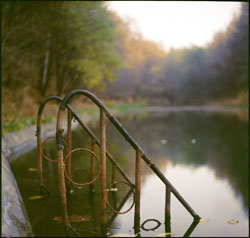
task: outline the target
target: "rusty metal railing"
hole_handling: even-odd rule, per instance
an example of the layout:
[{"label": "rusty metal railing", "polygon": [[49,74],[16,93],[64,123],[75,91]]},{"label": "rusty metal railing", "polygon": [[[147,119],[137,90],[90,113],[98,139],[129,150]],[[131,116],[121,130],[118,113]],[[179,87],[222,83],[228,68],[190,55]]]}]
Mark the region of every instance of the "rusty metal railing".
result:
[{"label": "rusty metal railing", "polygon": [[[62,99],[60,97],[54,96],[48,98],[40,105],[37,118],[37,134],[38,161],[40,188],[47,190],[43,180],[42,157],[41,126],[41,118],[44,107],[47,102],[54,100],[61,102],[59,108],[57,116],[56,133],[57,154],[58,176],[60,194],[63,213],[63,219],[65,226],[71,228],[67,212],[66,183],[72,183],[71,174],[71,146],[71,121],[74,117],[92,139],[91,150],[87,150],[91,153],[91,172],[90,172],[92,180],[85,185],[93,183],[97,177],[97,175],[94,180],[94,159],[98,160],[95,151],[95,145],[100,146],[100,158],[99,165],[100,173],[101,203],[101,227],[104,234],[108,223],[106,210],[108,203],[107,197],[106,174],[106,157],[112,162],[113,166],[112,184],[118,183],[115,179],[115,171],[118,170],[125,179],[127,184],[132,187],[134,195],[135,212],[134,217],[135,228],[140,226],[140,208],[141,174],[141,161],[144,160],[147,164],[161,180],[166,185],[165,214],[165,219],[170,221],[170,195],[172,192],[175,196],[193,217],[196,221],[200,219],[200,217],[191,207],[163,174],[149,158],[142,149],[111,112],[108,109],[95,95],[86,90],[77,89],[70,92]],[[107,150],[106,147],[106,117],[113,124],[125,139],[135,150],[135,185],[131,180],[126,173]],[[100,111],[100,141],[79,117],[77,114],[69,104],[70,101],[74,95],[83,95],[87,97],[99,107]],[[68,111],[67,136],[67,147],[65,144],[63,134],[64,129],[62,124],[64,111],[67,107]],[[110,209],[115,212],[120,213],[114,209]],[[66,149],[66,154],[65,156],[64,149]]]},{"label": "rusty metal railing", "polygon": [[[40,189],[44,189],[48,191],[44,183],[43,174],[43,167],[42,158],[43,156],[42,145],[48,138],[43,141],[43,143],[42,144],[41,131],[41,121],[43,111],[45,106],[48,102],[53,101],[62,102],[62,98],[61,98],[57,96],[53,96],[49,97],[40,105],[37,116],[37,127],[36,131],[37,141],[37,151],[38,159],[39,177],[39,181]],[[100,142],[94,134],[80,118],[73,108],[69,105],[67,105],[68,110],[72,113],[72,118],[75,118],[76,120],[92,139],[92,146],[91,150],[94,151],[95,149],[95,145],[100,146]],[[107,150],[106,152],[107,158],[111,161],[114,166],[121,174],[126,180],[129,184],[134,187],[133,183],[126,173],[113,157]],[[93,176],[93,171],[94,165],[92,161],[92,167],[91,165],[92,170],[91,172]],[[71,147],[71,141],[69,142],[68,140],[68,146],[70,145]],[[69,133],[71,130],[71,125],[68,131]],[[63,140],[66,146],[65,140],[64,138]],[[54,160],[55,163],[58,160]],[[69,126],[69,122],[67,125]],[[70,176],[70,172],[68,172],[69,174]]]}]

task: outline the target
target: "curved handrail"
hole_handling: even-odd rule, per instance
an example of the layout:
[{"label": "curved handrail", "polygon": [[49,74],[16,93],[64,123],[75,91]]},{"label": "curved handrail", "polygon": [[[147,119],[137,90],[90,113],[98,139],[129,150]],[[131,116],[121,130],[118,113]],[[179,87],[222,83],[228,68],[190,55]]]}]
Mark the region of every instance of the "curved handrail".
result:
[{"label": "curved handrail", "polygon": [[[37,125],[36,129],[37,143],[38,161],[39,175],[39,179],[40,187],[43,187],[48,192],[45,185],[44,184],[43,176],[42,157],[42,153],[41,146],[42,142],[41,135],[41,122],[42,114],[46,104],[50,101],[57,100],[55,101],[62,102],[63,100],[61,97],[57,96],[50,96],[41,103],[38,110],[37,119]],[[73,108],[68,104],[66,104],[66,106],[71,112],[73,116],[83,128],[95,142],[98,146],[100,146],[100,142],[96,136],[94,134],[80,118]],[[115,166],[121,174],[133,187],[135,186],[124,170],[122,168],[116,161],[108,151],[107,150],[106,154],[109,159]]]},{"label": "curved handrail", "polygon": [[104,111],[106,115],[114,126],[116,127],[125,138],[135,150],[139,150],[144,156],[144,160],[149,164],[151,164],[151,163],[150,159],[146,156],[142,149],[130,135],[127,131],[115,117],[109,110],[95,95],[90,92],[86,90],[78,89],[74,90],[73,90],[66,95],[63,100],[61,104],[60,103],[59,111],[60,115],[67,105],[72,97],[78,94],[84,95],[85,96],[92,100],[98,107]]},{"label": "curved handrail", "polygon": [[67,105],[72,97],[79,94],[87,97],[93,101],[100,109],[100,110],[104,111],[106,115],[110,121],[118,130],[128,142],[135,150],[140,152],[143,159],[147,164],[155,173],[162,181],[166,186],[169,186],[171,191],[175,196],[196,220],[200,219],[200,217],[191,207],[165,176],[155,165],[149,158],[142,149],[122,125],[116,118],[109,110],[95,95],[88,91],[80,89],[75,89],[77,90],[73,90],[66,95],[61,103],[58,111],[57,122],[57,143],[58,153],[59,157],[63,157],[62,152],[63,149],[62,138],[63,129],[61,124],[62,122],[63,113]]},{"label": "curved handrail", "polygon": [[37,116],[36,134],[37,138],[37,146],[38,160],[39,178],[40,188],[44,187],[46,191],[48,191],[45,186],[44,184],[43,175],[42,158],[42,150],[41,146],[42,142],[41,135],[41,124],[42,113],[46,104],[50,101],[55,100],[59,101],[60,103],[62,100],[63,99],[57,96],[50,96],[40,104]]}]

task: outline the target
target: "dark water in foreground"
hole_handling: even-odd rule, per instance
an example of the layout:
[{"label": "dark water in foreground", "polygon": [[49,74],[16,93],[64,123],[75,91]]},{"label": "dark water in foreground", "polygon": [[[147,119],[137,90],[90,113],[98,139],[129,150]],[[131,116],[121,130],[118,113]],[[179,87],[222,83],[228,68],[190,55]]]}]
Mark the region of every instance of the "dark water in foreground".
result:
[{"label": "dark water in foreground", "polygon": [[[189,236],[224,237],[249,237],[248,200],[248,155],[248,121],[241,120],[234,114],[187,112],[176,112],[174,113],[155,113],[151,115],[140,115],[119,119],[123,125],[191,206],[201,217],[210,220],[205,222],[199,222]],[[53,196],[30,200],[34,196],[40,195],[38,191],[38,173],[33,168],[37,168],[36,149],[15,160],[11,165],[25,203],[35,236],[74,236],[65,233],[63,225],[54,221],[55,217],[61,217],[60,200],[57,190],[56,165],[44,160],[44,166],[45,183]],[[158,177],[143,162],[142,171],[141,210],[141,236],[165,236],[164,212],[165,196],[165,187]],[[69,198],[69,214],[82,216],[83,221],[71,223],[82,236],[100,236],[100,202],[99,179],[94,184],[95,192],[89,193],[89,186],[83,188],[71,187],[72,192]],[[111,124],[107,124],[107,148],[134,181],[134,174],[135,152]],[[166,236],[178,237],[184,235],[192,223],[192,217],[173,195],[171,195],[171,234]],[[136,234],[133,228],[134,207],[128,213],[121,215],[116,215],[108,208],[108,219],[111,223],[107,235],[123,234],[127,236]],[[125,202],[120,211],[124,211],[131,206],[133,199],[126,184],[119,184],[117,192],[109,192],[109,200],[113,207]],[[83,129],[79,128],[73,132],[73,148],[84,147],[90,148],[90,141]],[[85,152],[75,152],[72,156],[73,167],[89,167],[89,155]],[[77,182],[87,182],[86,172],[80,170],[73,175],[73,179]],[[53,141],[45,146],[47,155],[55,158],[55,145]],[[109,161],[107,167],[107,185],[111,185],[111,166]],[[89,125],[98,136],[98,125]],[[234,224],[228,224],[230,220],[239,221]],[[117,176],[117,180],[121,180],[122,176]],[[145,223],[149,219],[155,219]]]}]

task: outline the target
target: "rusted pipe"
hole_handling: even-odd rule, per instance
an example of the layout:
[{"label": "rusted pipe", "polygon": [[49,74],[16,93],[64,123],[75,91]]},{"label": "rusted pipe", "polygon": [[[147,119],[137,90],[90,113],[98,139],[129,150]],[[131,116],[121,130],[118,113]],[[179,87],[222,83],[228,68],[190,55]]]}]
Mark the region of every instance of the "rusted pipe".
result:
[{"label": "rusted pipe", "polygon": [[141,152],[141,156],[142,158],[150,167],[163,182],[165,185],[169,185],[171,190],[177,198],[190,213],[194,218],[195,219],[200,219],[200,217],[189,205],[173,186],[166,178],[162,172],[154,165],[150,159],[146,156],[144,152],[141,148],[132,137],[121,124],[113,115],[103,103],[93,94],[86,90],[76,89],[78,90],[73,90],[65,96],[61,104],[60,105],[60,109],[64,110],[71,98],[75,95],[79,94],[84,95],[91,99],[100,109],[101,110],[103,110],[111,122],[118,130],[128,142],[135,150],[139,150]]},{"label": "rusted pipe", "polygon": [[180,194],[168,180],[160,170],[153,164],[151,164],[150,167],[157,175],[162,181],[164,184],[169,186],[169,188],[171,191],[180,202],[189,212],[194,218],[195,219],[199,220],[200,218],[200,217],[190,206]]},{"label": "rusted pipe", "polygon": [[[40,104],[37,117],[37,128],[36,132],[37,140],[37,147],[38,161],[39,177],[39,181],[40,187],[42,187],[46,188],[43,181],[43,176],[42,155],[42,151],[41,144],[42,146],[41,137],[41,119],[42,113],[46,104],[50,101],[54,100],[60,102],[62,102],[63,99],[57,96],[51,96],[44,100],[42,104]],[[67,108],[71,111],[72,115],[95,142],[100,148],[100,142],[94,134],[80,118],[72,107],[68,104],[67,104]],[[126,173],[122,168],[115,160],[111,154],[107,151],[106,154],[109,160],[113,163],[124,178],[133,186],[135,185],[133,183]]]},{"label": "rusted pipe", "polygon": [[38,164],[39,180],[40,188],[44,188],[48,191],[45,186],[44,184],[43,175],[43,169],[42,152],[42,147],[41,130],[41,121],[42,113],[46,104],[50,101],[55,100],[60,102],[63,100],[59,97],[55,96],[50,96],[52,97],[49,97],[40,104],[37,115],[36,135],[37,137],[37,150]]},{"label": "rusted pipe", "polygon": [[64,110],[59,109],[58,111],[57,122],[56,134],[57,150],[58,173],[59,187],[60,197],[61,195],[61,201],[63,213],[63,218],[64,224],[66,227],[70,226],[70,223],[68,218],[67,207],[66,189],[65,184],[65,166],[63,158],[63,150],[64,148],[62,139],[63,135],[62,121],[63,115]]},{"label": "rusted pipe", "polygon": [[[93,176],[92,180],[89,181],[84,183],[79,183],[75,182],[70,178],[66,172],[65,170],[65,174],[66,178],[70,181],[70,183],[76,186],[78,186],[82,187],[88,185],[93,184],[94,182],[98,177],[100,173],[100,166],[97,155],[92,151],[86,148],[77,148],[72,150],[70,150],[72,151],[68,153],[72,153],[78,151],[85,151],[93,155],[94,159],[96,159],[98,166],[98,170],[96,175],[94,176]],[[89,173],[89,178],[91,177],[90,174],[90,173],[87,169],[83,168],[77,168],[78,171],[79,169],[87,171],[88,175]],[[69,154],[65,157],[64,162],[66,165],[67,163],[67,159],[68,161]],[[76,169],[74,170],[75,172],[76,170]]]},{"label": "rusted pipe", "polygon": [[[85,123],[81,120],[75,111],[71,108],[72,113],[74,117],[91,138],[93,138],[97,146],[98,145],[100,148],[100,142],[93,132],[89,129]],[[106,155],[109,160],[114,164],[117,169],[126,180],[133,186],[135,186],[132,181],[128,176],[126,172],[123,169],[116,161],[111,154],[107,151],[106,150]]]},{"label": "rusted pipe", "polygon": [[168,185],[164,186],[166,187],[165,202],[165,218],[167,219],[164,219],[170,221],[171,213],[171,190],[169,186]]},{"label": "rusted pipe", "polygon": [[[113,188],[117,188],[116,183],[116,168],[114,164],[112,162],[112,181],[111,183],[113,184]],[[117,199],[116,192],[113,192],[112,195],[113,206],[116,211],[117,205]]]},{"label": "rusted pipe", "polygon": [[[67,148],[68,160],[67,169],[68,173],[67,173],[70,178],[72,178],[71,171],[71,153],[68,153],[71,151],[72,141],[72,128],[71,124],[72,120],[72,114],[70,110],[71,109],[68,109],[68,113],[67,128]],[[69,184],[70,184],[69,180],[68,183]]]},{"label": "rusted pipe", "polygon": [[[91,154],[90,169],[91,169],[90,174],[90,180],[93,180],[95,172],[95,158],[93,154]],[[91,150],[95,155],[96,145],[95,140],[91,137]],[[90,193],[93,193],[94,191],[94,184],[92,184],[94,183],[90,184],[89,189]]]},{"label": "rusted pipe", "polygon": [[[90,179],[91,181],[94,177],[95,173],[95,158],[93,154],[91,154],[91,159],[90,166],[91,168]],[[92,137],[91,140],[91,150],[95,155],[95,141]]]},{"label": "rusted pipe", "polygon": [[[165,232],[166,234],[171,233],[171,190],[169,186],[168,185],[164,186],[166,187],[165,198]],[[169,235],[165,235],[168,237],[169,237]]]},{"label": "rusted pipe", "polygon": [[141,154],[139,150],[136,150],[136,158],[135,175],[135,206],[134,219],[134,223],[135,227],[140,226],[140,203],[141,185]]},{"label": "rusted pipe", "polygon": [[[51,96],[44,100],[42,104],[39,107],[37,118],[37,128],[36,132],[37,140],[38,162],[39,174],[40,186],[43,185],[43,173],[42,163],[41,136],[41,118],[43,110],[48,101],[55,100],[61,102],[63,101],[63,99],[57,96]],[[83,128],[89,135],[89,136],[95,140],[96,144],[100,147],[100,142],[97,138],[93,133],[80,118],[72,107],[68,104],[66,104],[66,106],[71,112],[73,116]],[[111,154],[107,151],[106,154],[107,156],[110,160],[115,165],[118,170],[127,181],[133,186],[135,185],[133,183],[126,173],[122,168],[115,160]]]},{"label": "rusted pipe", "polygon": [[[38,135],[37,133],[37,149],[38,161],[38,165],[39,179],[39,183],[41,188],[42,186],[45,187],[43,177],[43,168],[42,161],[43,163],[42,158],[42,151],[41,138],[40,134]],[[37,123],[42,124],[38,121],[37,119]]]},{"label": "rusted pipe", "polygon": [[100,110],[100,156],[101,174],[100,179],[101,179],[100,183],[101,189],[101,221],[102,229],[104,230],[106,229],[107,221],[106,206],[107,208],[107,200],[106,181],[106,133],[105,112],[102,110]]}]

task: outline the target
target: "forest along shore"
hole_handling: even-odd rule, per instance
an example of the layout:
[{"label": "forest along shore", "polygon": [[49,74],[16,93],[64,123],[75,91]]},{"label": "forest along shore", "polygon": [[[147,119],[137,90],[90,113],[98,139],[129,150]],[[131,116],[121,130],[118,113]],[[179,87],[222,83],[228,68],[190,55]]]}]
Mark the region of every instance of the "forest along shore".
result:
[{"label": "forest along shore", "polygon": [[105,2],[97,1],[55,1],[47,1],[43,2],[35,1],[2,1],[2,87],[2,109],[3,124],[2,131],[6,133],[24,128],[19,124],[27,125],[36,121],[34,112],[43,100],[49,96],[56,95],[62,97],[72,90],[79,88],[88,90],[103,100],[124,101],[146,101],[155,105],[207,105],[216,103],[227,104],[248,104],[249,95],[248,90],[248,67],[249,63],[248,48],[249,29],[248,25],[249,13],[249,4],[242,1],[239,14],[231,19],[230,23],[211,37],[211,41],[203,46],[173,48],[166,52],[160,44],[143,37],[140,32],[134,31],[132,23],[123,19],[117,14],[106,7]]}]

